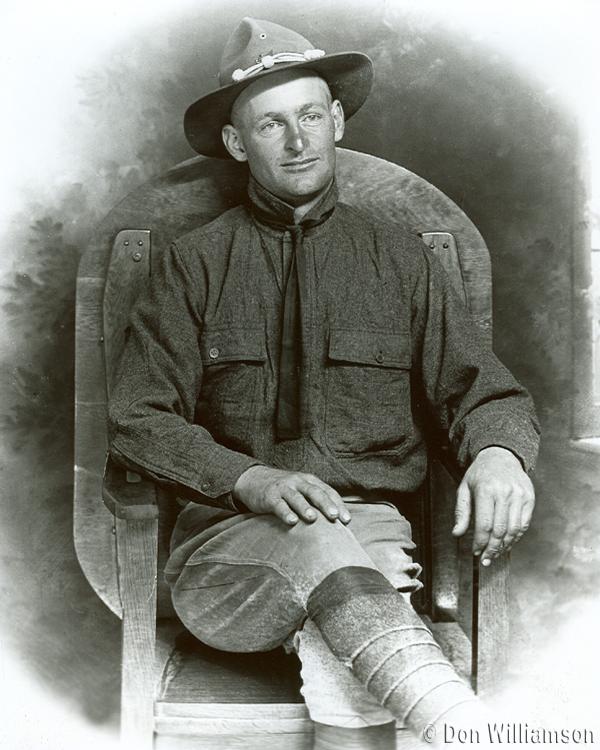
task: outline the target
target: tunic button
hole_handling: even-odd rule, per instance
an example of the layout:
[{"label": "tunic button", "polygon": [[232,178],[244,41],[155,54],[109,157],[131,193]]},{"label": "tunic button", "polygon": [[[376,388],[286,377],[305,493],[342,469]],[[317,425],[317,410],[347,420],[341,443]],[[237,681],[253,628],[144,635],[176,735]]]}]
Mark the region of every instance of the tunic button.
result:
[{"label": "tunic button", "polygon": [[216,359],[219,355],[219,349],[216,347],[211,347],[209,351],[209,357],[212,359]]},{"label": "tunic button", "polygon": [[376,354],[375,358],[377,362],[381,364],[382,363],[384,362],[384,353],[381,351],[380,351]]},{"label": "tunic button", "polygon": [[207,482],[203,482],[201,486],[202,490],[207,490],[210,488],[210,484]]}]

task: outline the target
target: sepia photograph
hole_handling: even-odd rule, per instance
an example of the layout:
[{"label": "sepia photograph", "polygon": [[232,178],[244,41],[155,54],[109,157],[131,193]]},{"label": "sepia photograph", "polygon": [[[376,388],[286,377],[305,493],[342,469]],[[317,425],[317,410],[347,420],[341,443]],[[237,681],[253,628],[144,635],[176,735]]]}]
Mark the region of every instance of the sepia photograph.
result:
[{"label": "sepia photograph", "polygon": [[597,625],[600,621],[600,138],[596,2],[385,0],[175,0],[21,3],[9,1],[0,12],[0,76],[4,100],[0,218],[1,513],[0,522],[0,747],[9,750],[239,750],[409,750],[600,744]]}]

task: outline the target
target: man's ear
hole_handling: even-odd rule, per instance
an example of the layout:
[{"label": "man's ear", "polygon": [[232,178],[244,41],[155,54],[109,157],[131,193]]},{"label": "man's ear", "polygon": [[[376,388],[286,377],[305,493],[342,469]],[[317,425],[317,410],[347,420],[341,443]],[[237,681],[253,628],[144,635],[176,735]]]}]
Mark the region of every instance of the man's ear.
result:
[{"label": "man's ear", "polygon": [[222,129],[222,139],[227,150],[234,159],[240,162],[244,162],[248,160],[239,132],[232,124],[226,124]]},{"label": "man's ear", "polygon": [[345,129],[345,118],[342,106],[339,100],[333,100],[331,107],[331,113],[334,123],[334,138],[336,143],[342,139]]}]

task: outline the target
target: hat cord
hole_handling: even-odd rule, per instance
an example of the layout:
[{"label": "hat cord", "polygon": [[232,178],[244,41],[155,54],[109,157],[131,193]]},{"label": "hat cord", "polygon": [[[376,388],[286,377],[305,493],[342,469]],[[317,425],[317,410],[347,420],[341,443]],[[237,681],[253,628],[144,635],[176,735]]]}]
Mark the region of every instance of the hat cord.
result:
[{"label": "hat cord", "polygon": [[324,50],[318,49],[309,49],[303,53],[289,52],[261,55],[259,60],[256,64],[244,69],[238,68],[232,72],[232,81],[238,82],[244,79],[264,70],[272,68],[276,63],[297,62],[303,62],[313,60],[322,57],[326,54]]}]

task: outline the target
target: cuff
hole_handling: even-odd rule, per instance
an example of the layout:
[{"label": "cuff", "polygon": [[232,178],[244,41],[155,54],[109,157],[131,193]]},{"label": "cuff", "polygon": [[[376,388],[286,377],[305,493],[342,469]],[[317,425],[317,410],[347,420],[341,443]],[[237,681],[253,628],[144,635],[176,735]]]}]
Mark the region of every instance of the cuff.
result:
[{"label": "cuff", "polygon": [[539,434],[528,434],[528,430],[521,430],[515,427],[509,431],[503,430],[493,434],[489,432],[472,437],[469,441],[466,456],[465,465],[470,465],[481,450],[490,447],[501,447],[511,452],[519,459],[525,472],[530,475],[535,467],[539,444]]},{"label": "cuff", "polygon": [[145,474],[158,483],[170,486],[177,491],[178,486],[185,491],[177,493],[199,502],[207,499],[209,505],[215,505],[239,512],[243,512],[236,505],[231,493],[240,475],[252,466],[262,464],[260,460],[221,446],[215,443],[194,454],[185,455],[163,448],[160,464],[154,457],[137,455],[128,444],[117,437],[112,442],[111,453],[117,461]]},{"label": "cuff", "polygon": [[[203,495],[213,499],[223,496],[231,496],[232,491],[239,477],[249,468],[263,463],[255,458],[233,451],[219,447],[218,455],[219,461],[210,459],[197,471],[195,486]],[[235,501],[231,497],[226,506],[236,510]],[[226,455],[222,453],[226,450]]]}]

